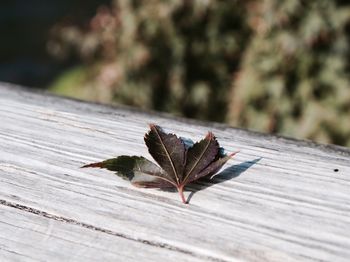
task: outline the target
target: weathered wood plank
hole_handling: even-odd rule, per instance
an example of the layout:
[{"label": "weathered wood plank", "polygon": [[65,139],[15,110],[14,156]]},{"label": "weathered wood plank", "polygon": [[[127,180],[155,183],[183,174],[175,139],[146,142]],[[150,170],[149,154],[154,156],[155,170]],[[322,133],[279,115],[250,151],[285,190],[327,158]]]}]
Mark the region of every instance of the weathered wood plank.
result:
[{"label": "weathered wood plank", "polygon": [[[217,124],[208,124],[172,118],[157,114],[140,112],[126,108],[115,108],[31,93],[9,86],[0,88],[0,198],[4,205],[22,205],[53,216],[75,221],[120,234],[135,242],[142,243],[169,253],[169,260],[178,260],[179,255],[205,260],[231,261],[237,259],[253,261],[310,260],[346,261],[350,255],[350,150],[342,147],[316,145],[312,143],[262,135]],[[149,122],[155,122],[167,130],[195,140],[199,139],[209,130],[213,131],[222,145],[229,152],[241,150],[239,154],[226,165],[226,169],[213,182],[202,182],[188,188],[197,192],[192,195],[190,205],[182,205],[176,193],[150,189],[137,189],[105,170],[78,169],[83,164],[122,154],[141,155],[151,159],[143,142],[143,137]],[[109,235],[114,245],[123,248],[127,244],[114,239],[118,236]],[[60,228],[60,222],[55,221],[55,227]],[[136,246],[129,250],[137,251]]]},{"label": "weathered wood plank", "polygon": [[176,250],[168,250],[164,248],[131,239],[112,231],[106,230],[72,220],[67,220],[61,217],[53,216],[17,205],[12,207],[10,203],[3,202],[0,206],[0,227],[1,231],[0,240],[0,260],[3,261],[142,261],[146,257],[151,261],[166,260],[175,256],[181,261],[201,261],[191,255],[180,252]]}]

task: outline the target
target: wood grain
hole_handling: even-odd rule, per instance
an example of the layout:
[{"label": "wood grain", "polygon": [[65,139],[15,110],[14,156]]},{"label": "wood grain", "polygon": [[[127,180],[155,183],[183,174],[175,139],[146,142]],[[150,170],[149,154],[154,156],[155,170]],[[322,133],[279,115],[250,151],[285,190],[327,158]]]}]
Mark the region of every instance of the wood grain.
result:
[{"label": "wood grain", "polygon": [[151,261],[166,260],[175,256],[181,261],[201,261],[189,254],[167,249],[144,242],[137,241],[112,231],[99,228],[70,219],[68,220],[62,217],[53,216],[33,209],[28,209],[24,206],[14,205],[2,201],[2,205],[0,205],[0,226],[1,230],[0,241],[0,261],[7,261],[15,260],[20,261],[142,261],[146,257]]},{"label": "wood grain", "polygon": [[[233,261],[237,260],[256,261],[347,261],[350,255],[350,150],[342,147],[319,145],[309,142],[270,136],[229,127],[224,125],[179,119],[156,113],[140,111],[123,107],[113,107],[81,102],[38,93],[32,93],[11,85],[1,84],[0,97],[0,260],[47,260],[96,261],[100,256],[105,261],[125,260],[172,261]],[[137,189],[107,170],[78,168],[84,164],[123,154],[140,155],[151,160],[143,141],[143,136],[148,128],[147,123],[156,123],[167,131],[199,141],[209,130],[214,133],[223,147],[229,152],[241,151],[226,164],[223,171],[211,181],[204,181],[190,186],[186,193],[190,198],[190,205],[182,204],[176,192],[168,192],[152,189]]]}]

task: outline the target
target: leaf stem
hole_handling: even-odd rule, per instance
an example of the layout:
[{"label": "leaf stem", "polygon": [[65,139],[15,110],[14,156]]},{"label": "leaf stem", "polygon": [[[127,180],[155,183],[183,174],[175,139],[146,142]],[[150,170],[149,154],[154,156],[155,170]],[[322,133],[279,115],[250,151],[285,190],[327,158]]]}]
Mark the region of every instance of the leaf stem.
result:
[{"label": "leaf stem", "polygon": [[184,190],[184,185],[177,187],[179,194],[183,203],[186,204],[187,204],[187,202],[184,195],[183,188]]}]

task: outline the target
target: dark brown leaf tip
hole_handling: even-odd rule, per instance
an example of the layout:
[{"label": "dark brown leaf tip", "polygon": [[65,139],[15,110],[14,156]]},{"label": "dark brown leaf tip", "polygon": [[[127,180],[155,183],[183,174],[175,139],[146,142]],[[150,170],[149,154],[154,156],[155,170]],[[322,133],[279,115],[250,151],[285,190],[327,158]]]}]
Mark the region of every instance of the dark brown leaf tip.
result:
[{"label": "dark brown leaf tip", "polygon": [[241,151],[237,151],[229,154],[227,155],[231,158],[235,155],[239,153]]},{"label": "dark brown leaf tip", "polygon": [[189,146],[186,146],[183,140],[174,134],[165,133],[162,128],[154,124],[149,124],[150,130],[144,135],[144,140],[150,154],[158,164],[158,166],[143,157],[133,156],[120,156],[116,158],[106,160],[101,162],[84,165],[82,168],[93,167],[105,168],[112,171],[123,178],[129,180],[135,187],[156,188],[166,188],[173,187],[177,188],[183,203],[187,203],[183,192],[186,185],[203,177],[212,176],[221,169],[224,164],[238,152],[226,155],[212,132],[208,132],[204,139]]},{"label": "dark brown leaf tip", "polygon": [[205,138],[208,139],[212,140],[210,139],[215,139],[215,137],[213,133],[209,131],[206,136]]},{"label": "dark brown leaf tip", "polygon": [[89,167],[94,168],[99,167],[97,168],[102,168],[102,162],[96,162],[98,163],[93,163],[82,166],[80,167],[83,168],[88,168]]}]

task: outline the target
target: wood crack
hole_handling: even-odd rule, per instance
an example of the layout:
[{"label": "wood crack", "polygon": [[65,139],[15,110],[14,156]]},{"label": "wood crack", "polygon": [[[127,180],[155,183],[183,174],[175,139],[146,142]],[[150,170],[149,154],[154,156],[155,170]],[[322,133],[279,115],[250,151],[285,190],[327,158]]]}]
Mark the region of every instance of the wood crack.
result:
[{"label": "wood crack", "polygon": [[209,261],[220,262],[224,262],[229,261],[219,258],[195,253],[189,250],[171,245],[165,243],[139,238],[134,237],[107,229],[99,227],[73,219],[61,216],[56,215],[37,209],[16,203],[11,202],[6,200],[0,199],[0,204],[9,207],[24,211],[39,216],[57,221],[67,223],[73,225],[79,226],[84,228],[100,232],[106,234],[118,237],[148,245],[155,247],[163,248],[171,251],[178,252],[198,258]]}]

